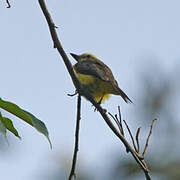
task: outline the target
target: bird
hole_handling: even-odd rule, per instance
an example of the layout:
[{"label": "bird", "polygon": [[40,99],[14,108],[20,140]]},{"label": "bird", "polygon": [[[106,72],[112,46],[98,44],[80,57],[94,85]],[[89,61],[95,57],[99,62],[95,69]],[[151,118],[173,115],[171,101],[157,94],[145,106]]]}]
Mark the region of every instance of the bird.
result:
[{"label": "bird", "polygon": [[93,98],[96,102],[100,104],[102,103],[109,98],[110,94],[118,95],[122,97],[123,100],[127,103],[132,103],[131,99],[119,88],[117,81],[116,81],[110,68],[105,64],[98,58],[92,54],[86,53],[80,54],[82,55],[77,55],[73,53],[69,53],[77,62],[73,67],[74,72],[76,76],[80,83],[81,84],[86,88],[88,92]]}]

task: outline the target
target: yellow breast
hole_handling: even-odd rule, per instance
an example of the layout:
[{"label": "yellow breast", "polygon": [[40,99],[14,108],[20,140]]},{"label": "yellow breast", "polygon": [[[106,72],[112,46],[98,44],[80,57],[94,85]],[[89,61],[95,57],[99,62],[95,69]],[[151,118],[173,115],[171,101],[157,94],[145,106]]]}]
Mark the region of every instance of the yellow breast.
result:
[{"label": "yellow breast", "polygon": [[102,102],[108,98],[109,96],[110,91],[109,86],[107,83],[95,77],[90,75],[86,75],[78,73],[75,70],[75,73],[77,77],[81,84],[82,84],[86,87],[88,91],[94,99],[95,101],[99,102],[101,99],[102,97],[102,99],[101,103]]}]

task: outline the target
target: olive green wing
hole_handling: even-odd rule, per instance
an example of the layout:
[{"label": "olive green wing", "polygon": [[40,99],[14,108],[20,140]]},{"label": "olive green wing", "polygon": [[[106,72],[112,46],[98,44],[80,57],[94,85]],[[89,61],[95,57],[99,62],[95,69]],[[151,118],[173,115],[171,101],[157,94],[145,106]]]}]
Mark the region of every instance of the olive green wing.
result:
[{"label": "olive green wing", "polygon": [[90,75],[107,82],[112,86],[114,90],[113,94],[119,95],[123,98],[126,103],[132,103],[132,102],[129,98],[118,86],[118,84],[116,80],[115,80],[111,70],[109,69],[107,65],[105,65],[102,61],[98,60],[99,61],[90,59],[88,60],[86,60],[78,62],[74,67],[77,72],[82,74],[89,75]]},{"label": "olive green wing", "polygon": [[99,60],[97,61],[98,60],[94,60],[90,59],[92,60],[87,60],[81,61],[76,64],[75,63],[75,67],[76,71],[82,74],[89,75],[93,76],[104,81],[110,81],[114,79],[114,78],[111,71],[104,63]]}]

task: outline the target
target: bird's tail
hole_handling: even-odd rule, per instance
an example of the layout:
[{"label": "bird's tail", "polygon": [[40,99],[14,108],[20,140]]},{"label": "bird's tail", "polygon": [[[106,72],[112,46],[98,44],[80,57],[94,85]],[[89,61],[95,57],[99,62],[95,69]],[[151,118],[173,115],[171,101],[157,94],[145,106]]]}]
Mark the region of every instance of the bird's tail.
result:
[{"label": "bird's tail", "polygon": [[117,86],[118,94],[119,95],[120,95],[126,103],[133,103],[129,97],[118,87]]}]

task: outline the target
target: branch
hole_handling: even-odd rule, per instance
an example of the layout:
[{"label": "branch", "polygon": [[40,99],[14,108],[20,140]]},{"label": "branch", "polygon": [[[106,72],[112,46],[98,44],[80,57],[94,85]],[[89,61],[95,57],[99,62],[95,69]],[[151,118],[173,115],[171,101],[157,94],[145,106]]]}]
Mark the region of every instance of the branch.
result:
[{"label": "branch", "polygon": [[81,97],[82,96],[78,95],[77,110],[77,114],[76,125],[75,138],[75,142],[74,153],[73,158],[72,165],[69,177],[69,180],[71,180],[73,176],[76,177],[75,170],[77,158],[77,155],[79,143],[79,136],[80,122],[81,116],[80,118],[81,103]]},{"label": "branch", "polygon": [[128,126],[128,125],[125,120],[123,120],[124,124],[125,124],[128,131],[133,144],[135,151],[138,152],[136,147],[134,139],[132,134]]},{"label": "branch", "polygon": [[122,135],[124,136],[124,132],[122,124],[122,120],[121,115],[120,106],[118,106],[118,109],[119,119],[121,130]]},{"label": "branch", "polygon": [[125,146],[127,150],[128,149],[136,161],[142,169],[147,177],[149,178],[146,179],[150,180],[150,176],[149,176],[148,171],[142,162],[140,157],[138,155],[129,144],[123,136],[123,135],[119,133],[119,132],[113,124],[102,107],[96,102],[88,92],[85,87],[82,86],[79,82],[73,71],[72,66],[64,50],[63,49],[61,44],[58,38],[53,21],[46,7],[44,0],[38,0],[38,1],[46,19],[48,24],[51,35],[54,45],[55,49],[56,47],[63,60],[69,73],[74,84],[79,94],[87,98],[95,107],[101,115],[109,127],[114,133],[122,142]]},{"label": "branch", "polygon": [[121,124],[118,119],[116,114],[115,117],[109,112],[108,113],[113,119],[118,127],[119,130],[122,135],[124,136],[123,130],[120,124]]},{"label": "branch", "polygon": [[7,8],[10,8],[11,6],[8,0],[6,0],[7,6],[8,4]]},{"label": "branch", "polygon": [[137,150],[138,154],[140,150],[139,139],[140,128],[141,130],[140,126],[137,130],[136,134],[136,138]]},{"label": "branch", "polygon": [[152,133],[152,130],[154,123],[157,119],[154,119],[152,122],[151,126],[150,127],[149,135],[148,135],[144,149],[143,153],[142,154],[143,158],[145,154],[147,149],[150,137]]},{"label": "branch", "polygon": [[[140,150],[139,139],[140,128],[137,129],[136,136],[136,138],[137,148],[135,144],[134,138],[128,125],[124,119],[123,121],[127,129],[131,139],[133,146],[134,150],[134,154],[138,156],[136,157],[139,157],[139,159],[144,167],[144,168],[147,172],[147,173],[143,170],[145,174],[147,180],[151,180],[150,179],[149,173],[148,175],[149,170],[144,159],[144,154],[140,155],[139,150]],[[109,112],[108,113],[113,119],[117,125],[119,129],[120,133],[120,135],[122,135],[125,139],[125,136],[123,128],[121,119],[121,115],[120,115],[118,120],[117,114],[113,115]],[[151,124],[151,129],[147,139],[146,142],[146,144],[148,144],[149,138],[150,140],[150,135],[152,132],[152,128],[153,128]],[[119,115],[121,113],[120,111],[120,107],[118,106]],[[146,152],[146,150],[148,146],[148,145],[146,145],[144,149],[145,149]],[[128,154],[129,151],[126,146],[126,150]]]}]

